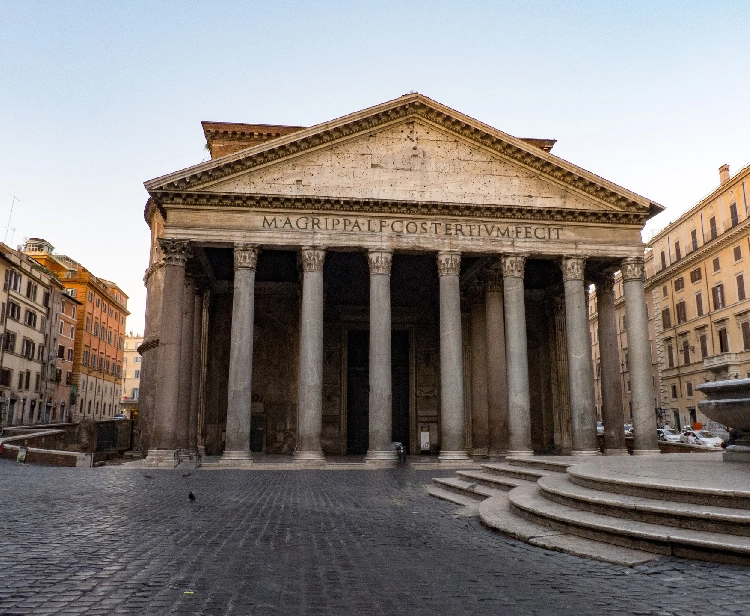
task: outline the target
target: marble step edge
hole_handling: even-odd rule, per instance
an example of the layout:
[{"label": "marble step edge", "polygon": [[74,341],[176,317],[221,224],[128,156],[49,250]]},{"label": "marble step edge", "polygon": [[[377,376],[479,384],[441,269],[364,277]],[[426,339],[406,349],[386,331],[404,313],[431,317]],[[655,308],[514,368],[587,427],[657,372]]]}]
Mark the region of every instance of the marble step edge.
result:
[{"label": "marble step edge", "polygon": [[736,509],[750,509],[750,492],[700,486],[682,486],[659,483],[649,479],[626,478],[605,473],[596,472],[585,468],[577,467],[572,467],[567,470],[570,481],[579,486],[602,491],[640,497],[704,505],[724,507]]},{"label": "marble step edge", "polygon": [[496,489],[507,491],[521,485],[529,483],[527,480],[510,477],[494,473],[487,472],[483,470],[460,470],[455,473],[458,477],[467,481],[477,482]]},{"label": "marble step edge", "polygon": [[723,533],[709,533],[623,519],[584,511],[556,503],[543,497],[539,485],[517,487],[508,494],[511,510],[519,515],[539,524],[568,533],[603,542],[655,553],[731,564],[750,565],[750,537],[739,537]]},{"label": "marble step edge", "polygon": [[511,510],[507,494],[501,494],[483,501],[478,505],[480,522],[486,527],[494,531],[537,547],[590,559],[628,567],[633,567],[660,558],[658,554],[605,543],[566,533],[536,523],[514,514]]},{"label": "marble step edge", "polygon": [[427,491],[428,495],[463,507],[476,507],[479,502],[476,497],[466,496],[454,491],[435,486],[430,486]]},{"label": "marble step edge", "polygon": [[506,456],[505,461],[508,465],[541,470],[564,473],[569,466],[581,461],[581,459],[575,460],[556,460],[551,457],[542,458],[533,456]]},{"label": "marble step edge", "polygon": [[474,481],[468,481],[454,477],[433,478],[433,484],[441,488],[452,491],[480,500],[496,495],[500,491]]},{"label": "marble step edge", "polygon": [[511,477],[528,481],[534,481],[550,472],[539,469],[533,469],[516,466],[506,463],[489,462],[481,464],[482,470],[500,475]]},{"label": "marble step edge", "polygon": [[568,477],[553,474],[537,480],[544,497],[562,504],[592,512],[624,518],[632,517],[640,521],[687,528],[694,530],[745,535],[750,535],[750,510],[735,508],[717,507],[712,505],[677,502],[622,494],[585,487],[569,481]]}]

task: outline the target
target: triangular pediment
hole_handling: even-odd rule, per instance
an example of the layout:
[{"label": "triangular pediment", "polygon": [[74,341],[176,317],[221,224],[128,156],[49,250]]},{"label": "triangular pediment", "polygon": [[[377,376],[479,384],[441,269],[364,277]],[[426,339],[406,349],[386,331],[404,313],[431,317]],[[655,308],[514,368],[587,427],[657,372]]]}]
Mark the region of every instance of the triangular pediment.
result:
[{"label": "triangular pediment", "polygon": [[411,203],[447,203],[487,207],[545,209],[636,214],[644,219],[661,209],[657,204],[559,158],[532,143],[508,135],[443,106],[421,95],[414,94],[326,123],[296,132],[146,183],[147,190],[156,198],[167,193],[191,193],[195,195],[265,195],[269,197],[362,200],[376,200]]}]

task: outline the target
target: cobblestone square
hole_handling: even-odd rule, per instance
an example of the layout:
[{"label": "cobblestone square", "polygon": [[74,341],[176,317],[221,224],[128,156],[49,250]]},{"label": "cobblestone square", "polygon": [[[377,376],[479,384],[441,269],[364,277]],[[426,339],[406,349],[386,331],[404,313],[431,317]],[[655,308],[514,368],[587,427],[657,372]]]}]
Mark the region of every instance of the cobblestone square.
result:
[{"label": "cobblestone square", "polygon": [[453,472],[404,468],[389,470],[225,471],[145,471],[114,466],[86,471],[25,465],[0,460],[0,490],[4,509],[0,558],[0,616],[42,615],[138,615],[373,614],[450,615],[473,614],[638,615],[750,614],[746,596],[750,572],[742,568],[666,558],[631,569],[550,552],[494,534],[480,525],[477,517],[425,493],[432,477]]}]

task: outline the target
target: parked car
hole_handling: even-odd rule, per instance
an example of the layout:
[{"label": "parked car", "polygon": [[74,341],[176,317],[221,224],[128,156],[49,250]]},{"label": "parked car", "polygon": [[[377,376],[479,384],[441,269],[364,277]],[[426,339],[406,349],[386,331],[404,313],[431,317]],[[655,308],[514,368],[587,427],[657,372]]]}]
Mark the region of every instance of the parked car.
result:
[{"label": "parked car", "polygon": [[603,422],[599,421],[597,421],[596,424],[596,428],[597,434],[603,434],[604,432],[604,427]]},{"label": "parked car", "polygon": [[671,442],[680,442],[680,435],[677,431],[667,428],[661,428],[657,430],[658,440],[662,441]]},{"label": "parked car", "polygon": [[697,444],[706,446],[721,447],[722,439],[710,432],[705,430],[691,430],[680,435],[680,442],[685,443],[690,443],[690,436],[692,435],[694,439],[694,443]]}]

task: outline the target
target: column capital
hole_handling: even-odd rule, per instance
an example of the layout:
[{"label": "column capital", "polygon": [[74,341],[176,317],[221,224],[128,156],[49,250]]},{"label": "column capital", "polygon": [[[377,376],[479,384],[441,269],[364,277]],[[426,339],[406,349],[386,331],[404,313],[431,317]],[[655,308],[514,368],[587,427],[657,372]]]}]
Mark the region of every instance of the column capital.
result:
[{"label": "column capital", "polygon": [[235,271],[241,269],[255,270],[257,265],[258,253],[259,253],[257,245],[251,244],[239,243],[234,245],[234,267]]},{"label": "column capital", "polygon": [[495,266],[486,271],[486,292],[503,292],[503,283],[502,272],[499,266]]},{"label": "column capital", "polygon": [[302,267],[304,272],[318,272],[323,270],[323,268],[325,257],[325,249],[320,247],[304,246],[301,249],[301,255]]},{"label": "column capital", "polygon": [[612,294],[614,293],[614,289],[615,277],[613,272],[601,272],[595,277],[596,295],[598,296]]},{"label": "column capital", "polygon": [[390,274],[392,262],[393,251],[390,249],[370,249],[368,252],[368,261],[370,274]]},{"label": "column capital", "polygon": [[631,281],[643,281],[645,272],[644,261],[643,257],[629,257],[622,260],[621,267],[622,276],[624,282]]},{"label": "column capital", "polygon": [[563,272],[563,281],[584,280],[585,258],[581,257],[575,257],[567,256],[562,258],[560,265]]},{"label": "column capital", "polygon": [[460,272],[461,254],[457,251],[442,251],[437,253],[437,263],[439,276],[458,276]]},{"label": "column capital", "polygon": [[191,255],[190,253],[189,240],[185,240],[162,238],[158,238],[158,244],[163,254],[163,260],[166,265],[176,265],[184,267],[188,259]]},{"label": "column capital", "polygon": [[503,277],[508,277],[523,278],[525,265],[526,255],[503,255],[501,258],[501,264]]}]

